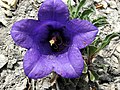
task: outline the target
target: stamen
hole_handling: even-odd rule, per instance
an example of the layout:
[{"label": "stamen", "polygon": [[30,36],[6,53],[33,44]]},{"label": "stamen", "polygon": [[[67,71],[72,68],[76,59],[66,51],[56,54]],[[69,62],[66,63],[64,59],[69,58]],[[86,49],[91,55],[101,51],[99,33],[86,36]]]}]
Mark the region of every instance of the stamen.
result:
[{"label": "stamen", "polygon": [[56,42],[54,40],[50,40],[49,42],[51,46]]},{"label": "stamen", "polygon": [[53,37],[49,42],[52,47],[53,43],[54,45],[56,41],[56,37]]}]

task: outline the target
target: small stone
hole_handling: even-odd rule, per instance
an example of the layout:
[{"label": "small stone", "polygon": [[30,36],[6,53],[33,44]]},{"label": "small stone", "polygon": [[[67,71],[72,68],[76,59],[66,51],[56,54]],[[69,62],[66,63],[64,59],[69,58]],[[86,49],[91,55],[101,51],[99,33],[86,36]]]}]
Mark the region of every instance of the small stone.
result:
[{"label": "small stone", "polygon": [[8,70],[9,69],[12,69],[13,68],[13,64],[9,62],[7,65]]},{"label": "small stone", "polygon": [[12,17],[13,16],[11,11],[7,10],[6,9],[5,13],[8,17]]},{"label": "small stone", "polygon": [[115,8],[117,8],[117,5],[115,1],[112,0],[108,2],[110,5],[110,7],[114,9]]},{"label": "small stone", "polygon": [[103,73],[104,75],[104,70],[103,69],[99,69],[98,72],[98,74],[102,75]]},{"label": "small stone", "polygon": [[109,6],[108,5],[107,2],[103,1],[101,3],[105,9]]},{"label": "small stone", "polygon": [[118,77],[114,77],[115,79],[114,78],[114,83],[120,83],[120,77],[119,76]]},{"label": "small stone", "polygon": [[112,62],[111,66],[117,70],[118,68],[119,70],[119,62],[116,56],[112,55],[111,60],[111,64]]},{"label": "small stone", "polygon": [[31,11],[30,14],[31,17],[33,17],[37,14],[36,13],[35,11]]},{"label": "small stone", "polygon": [[101,75],[99,79],[102,81],[100,82],[111,82],[112,81],[112,77],[110,75],[106,74],[102,75]]},{"label": "small stone", "polygon": [[42,87],[47,89],[48,88],[49,88],[51,83],[48,81],[51,79],[47,78],[46,78],[43,83]]},{"label": "small stone", "polygon": [[[28,87],[26,86],[27,84],[27,78],[25,78],[22,82],[21,80],[22,84],[23,85],[18,85],[15,90],[24,90]],[[20,82],[20,84],[21,84],[21,83]]]},{"label": "small stone", "polygon": [[[71,1],[71,5],[75,5],[75,2],[72,0]],[[61,0],[66,4],[67,4],[67,0]]]},{"label": "small stone", "polygon": [[36,0],[36,2],[40,4],[43,0]]},{"label": "small stone", "polygon": [[115,84],[112,84],[111,83],[110,88],[109,90],[115,90]]},{"label": "small stone", "polygon": [[120,43],[116,48],[117,52],[119,52],[120,54]]},{"label": "small stone", "polygon": [[115,90],[120,90],[120,83],[117,83],[117,89]]},{"label": "small stone", "polygon": [[93,1],[98,3],[102,1],[103,0],[95,0]]},{"label": "small stone", "polygon": [[0,75],[0,77],[3,77],[7,75],[7,71],[5,70],[3,70]]},{"label": "small stone", "polygon": [[118,64],[118,60],[117,57],[116,57],[113,55],[112,54],[111,60],[114,64]]},{"label": "small stone", "polygon": [[0,54],[0,68],[2,68],[6,63],[7,65],[8,60],[3,54]]}]

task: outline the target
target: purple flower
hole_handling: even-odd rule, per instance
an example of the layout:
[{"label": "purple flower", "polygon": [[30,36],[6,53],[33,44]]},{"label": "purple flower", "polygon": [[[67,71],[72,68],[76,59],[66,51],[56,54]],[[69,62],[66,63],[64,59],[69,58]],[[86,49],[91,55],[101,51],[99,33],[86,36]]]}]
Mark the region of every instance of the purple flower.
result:
[{"label": "purple flower", "polygon": [[85,20],[76,19],[70,20],[69,17],[69,12],[67,6],[60,0],[45,0],[43,4],[41,6],[38,13],[38,20],[26,19],[17,22],[12,26],[11,35],[16,44],[24,48],[28,49],[24,57],[23,65],[25,74],[30,78],[35,78],[33,79],[41,78],[49,74],[53,71],[54,71],[58,74],[66,78],[75,78],[80,76],[84,67],[84,61],[82,57],[81,53],[79,49],[81,49],[85,47],[90,44],[94,39],[98,31],[98,29],[93,25],[89,22]]}]

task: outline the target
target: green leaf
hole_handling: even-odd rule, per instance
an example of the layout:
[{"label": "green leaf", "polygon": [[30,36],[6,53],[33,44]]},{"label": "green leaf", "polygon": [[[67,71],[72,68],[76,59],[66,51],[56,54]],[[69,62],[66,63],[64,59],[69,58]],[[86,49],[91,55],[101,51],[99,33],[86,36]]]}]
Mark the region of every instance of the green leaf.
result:
[{"label": "green leaf", "polygon": [[79,17],[81,19],[85,20],[89,20],[90,15],[94,12],[94,10],[91,6],[91,8],[84,10]]},{"label": "green leaf", "polygon": [[86,0],[78,0],[78,4],[77,2],[78,5],[77,5],[74,18],[76,18],[78,15],[79,11],[84,4],[85,4]]},{"label": "green leaf", "polygon": [[93,45],[89,45],[86,49],[88,58],[92,58],[92,55],[93,57],[97,49],[97,47]]},{"label": "green leaf", "polygon": [[89,71],[90,79],[90,80],[94,82],[95,80],[95,76],[91,73],[93,72]]},{"label": "green leaf", "polygon": [[103,16],[104,17],[98,17],[98,18],[93,20],[92,22],[95,26],[100,27],[109,23],[106,21],[107,18]]},{"label": "green leaf", "polygon": [[71,0],[67,0],[67,3],[70,13],[72,10]]},{"label": "green leaf", "polygon": [[112,38],[113,39],[115,37],[120,36],[120,33],[114,33],[107,35],[105,39],[102,41],[101,45],[97,48],[96,53],[98,52],[109,44]]},{"label": "green leaf", "polygon": [[99,79],[99,75],[94,71],[93,70],[91,71],[95,78],[95,80],[98,80]]},{"label": "green leaf", "polygon": [[93,20],[92,22],[93,24],[102,20],[108,19],[104,16],[100,17],[98,17],[98,18]]},{"label": "green leaf", "polygon": [[[120,36],[120,33],[113,33],[108,35],[107,35],[105,39],[102,41],[98,36],[96,39],[93,43],[86,48],[87,54],[89,58],[90,56],[90,58],[95,55],[95,54],[101,50],[109,44],[112,38],[113,39],[115,37]],[[98,47],[98,45],[99,45],[99,46]]]},{"label": "green leaf", "polygon": [[97,49],[97,47],[92,45],[88,46],[89,48],[89,57],[93,56],[95,53]]},{"label": "green leaf", "polygon": [[85,61],[84,62],[84,69],[82,73],[85,73],[86,75],[88,68],[88,67]]},{"label": "green leaf", "polygon": [[97,47],[102,41],[98,35],[92,44],[93,45]]},{"label": "green leaf", "polygon": [[68,0],[67,3],[69,10],[71,19],[75,18],[74,17],[76,7],[72,6],[71,4],[71,0]]}]

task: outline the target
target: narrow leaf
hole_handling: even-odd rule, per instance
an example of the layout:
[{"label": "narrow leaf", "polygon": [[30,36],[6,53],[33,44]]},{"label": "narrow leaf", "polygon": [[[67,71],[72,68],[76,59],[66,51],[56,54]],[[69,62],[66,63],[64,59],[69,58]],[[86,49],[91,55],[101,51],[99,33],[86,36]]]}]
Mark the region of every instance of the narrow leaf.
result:
[{"label": "narrow leaf", "polygon": [[90,80],[94,82],[95,80],[95,78],[91,71],[89,71],[90,79]]},{"label": "narrow leaf", "polygon": [[99,75],[94,71],[91,71],[95,78],[95,80],[98,80],[99,79]]},{"label": "narrow leaf", "polygon": [[103,16],[104,17],[98,17],[98,18],[93,20],[92,22],[95,26],[100,27],[109,23],[106,21],[107,18]]},{"label": "narrow leaf", "polygon": [[113,39],[115,37],[120,36],[120,33],[113,33],[106,36],[106,37],[102,42],[100,46],[101,47],[97,47],[99,48],[96,50],[96,54],[98,52],[109,44],[112,38]]},{"label": "narrow leaf", "polygon": [[95,53],[97,49],[97,47],[92,45],[90,45],[89,48],[89,57],[93,56]]},{"label": "narrow leaf", "polygon": [[74,17],[76,18],[79,12],[79,11],[84,4],[85,4],[86,0],[79,0],[78,3],[77,7],[76,8],[75,16]]},{"label": "narrow leaf", "polygon": [[99,45],[102,41],[98,35],[92,44],[93,45],[97,47],[97,45]]},{"label": "narrow leaf", "polygon": [[90,15],[94,12],[94,9],[92,8],[88,9],[87,9],[82,12],[79,18],[85,20],[89,20]]},{"label": "narrow leaf", "polygon": [[85,73],[86,75],[88,68],[88,67],[85,61],[84,62],[84,69],[82,73]]}]

